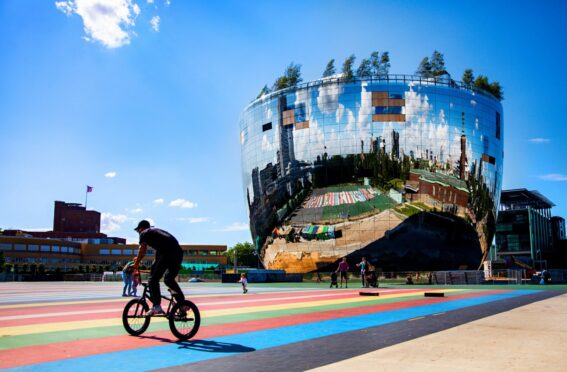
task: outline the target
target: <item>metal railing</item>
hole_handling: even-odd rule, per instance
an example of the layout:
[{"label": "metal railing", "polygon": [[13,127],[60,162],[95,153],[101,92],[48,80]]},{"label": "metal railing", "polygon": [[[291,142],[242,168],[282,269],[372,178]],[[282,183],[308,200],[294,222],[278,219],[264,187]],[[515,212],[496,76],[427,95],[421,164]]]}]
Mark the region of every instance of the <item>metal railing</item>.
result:
[{"label": "metal railing", "polygon": [[444,86],[457,89],[475,92],[498,101],[501,101],[488,91],[478,88],[471,84],[466,84],[460,81],[453,80],[453,79],[444,75],[436,77],[426,77],[418,75],[394,74],[380,76],[356,77],[349,79],[339,76],[324,78],[298,84],[296,86],[285,88],[271,92],[252,101],[244,110],[245,111],[250,107],[261,101],[268,100],[273,98],[293,91],[310,88],[328,85],[358,83],[362,82],[384,84],[408,84],[412,83],[421,85]]}]

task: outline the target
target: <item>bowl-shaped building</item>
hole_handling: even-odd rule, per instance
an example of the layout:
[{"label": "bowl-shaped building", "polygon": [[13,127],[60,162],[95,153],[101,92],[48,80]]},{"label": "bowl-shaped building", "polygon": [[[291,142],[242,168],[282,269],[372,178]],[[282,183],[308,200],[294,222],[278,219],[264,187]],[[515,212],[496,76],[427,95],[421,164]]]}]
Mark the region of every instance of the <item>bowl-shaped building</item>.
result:
[{"label": "bowl-shaped building", "polygon": [[501,102],[490,94],[447,78],[425,78],[403,75],[390,75],[386,77],[347,80],[340,77],[322,79],[267,94],[249,104],[242,113],[240,123],[243,186],[249,213],[251,233],[265,267],[292,272],[306,272],[333,268],[339,258],[347,256],[350,263],[365,256],[378,267],[386,271],[478,268],[487,252],[494,233],[495,218],[501,189],[503,158],[503,116]]}]

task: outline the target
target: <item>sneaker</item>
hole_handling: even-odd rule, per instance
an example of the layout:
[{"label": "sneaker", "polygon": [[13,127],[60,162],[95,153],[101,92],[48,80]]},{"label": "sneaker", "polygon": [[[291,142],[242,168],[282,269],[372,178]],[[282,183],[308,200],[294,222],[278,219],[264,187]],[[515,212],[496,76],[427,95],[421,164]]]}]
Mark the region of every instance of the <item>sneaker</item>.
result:
[{"label": "sneaker", "polygon": [[147,316],[164,315],[165,313],[161,307],[162,306],[154,306],[146,313],[146,317]]},{"label": "sneaker", "polygon": [[122,297],[127,297],[128,295],[124,293],[123,292]]}]

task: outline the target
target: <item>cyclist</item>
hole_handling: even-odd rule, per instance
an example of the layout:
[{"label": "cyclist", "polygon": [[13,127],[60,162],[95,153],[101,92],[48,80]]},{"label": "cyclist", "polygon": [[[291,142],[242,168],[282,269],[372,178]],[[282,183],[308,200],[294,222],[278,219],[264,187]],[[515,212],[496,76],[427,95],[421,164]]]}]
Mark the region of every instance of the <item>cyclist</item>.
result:
[{"label": "cyclist", "polygon": [[172,294],[178,303],[181,303],[185,298],[181,289],[175,279],[181,267],[183,252],[176,238],[166,231],[151,226],[147,220],[142,220],[134,230],[139,233],[139,251],[134,263],[134,270],[137,271],[141,261],[145,255],[148,246],[152,247],[155,251],[155,259],[152,265],[148,281],[151,299],[153,306],[146,315],[151,316],[165,313],[161,306],[161,296],[159,282],[162,277],[164,277],[164,283],[172,290]]}]

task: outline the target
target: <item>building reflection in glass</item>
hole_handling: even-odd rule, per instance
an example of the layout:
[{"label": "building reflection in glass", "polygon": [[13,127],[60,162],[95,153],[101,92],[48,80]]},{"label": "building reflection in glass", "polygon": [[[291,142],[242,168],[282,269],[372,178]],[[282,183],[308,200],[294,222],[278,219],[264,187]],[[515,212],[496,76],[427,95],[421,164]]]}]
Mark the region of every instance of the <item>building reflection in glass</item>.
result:
[{"label": "building reflection in glass", "polygon": [[487,252],[494,233],[494,224],[502,176],[503,138],[502,105],[488,93],[468,89],[453,81],[443,82],[398,75],[384,80],[369,79],[346,82],[336,79],[321,80],[272,93],[253,102],[243,111],[240,119],[243,183],[249,211],[251,233],[266,267],[294,272],[305,272],[332,267],[343,255],[353,262],[364,255],[384,270],[477,269]]}]

